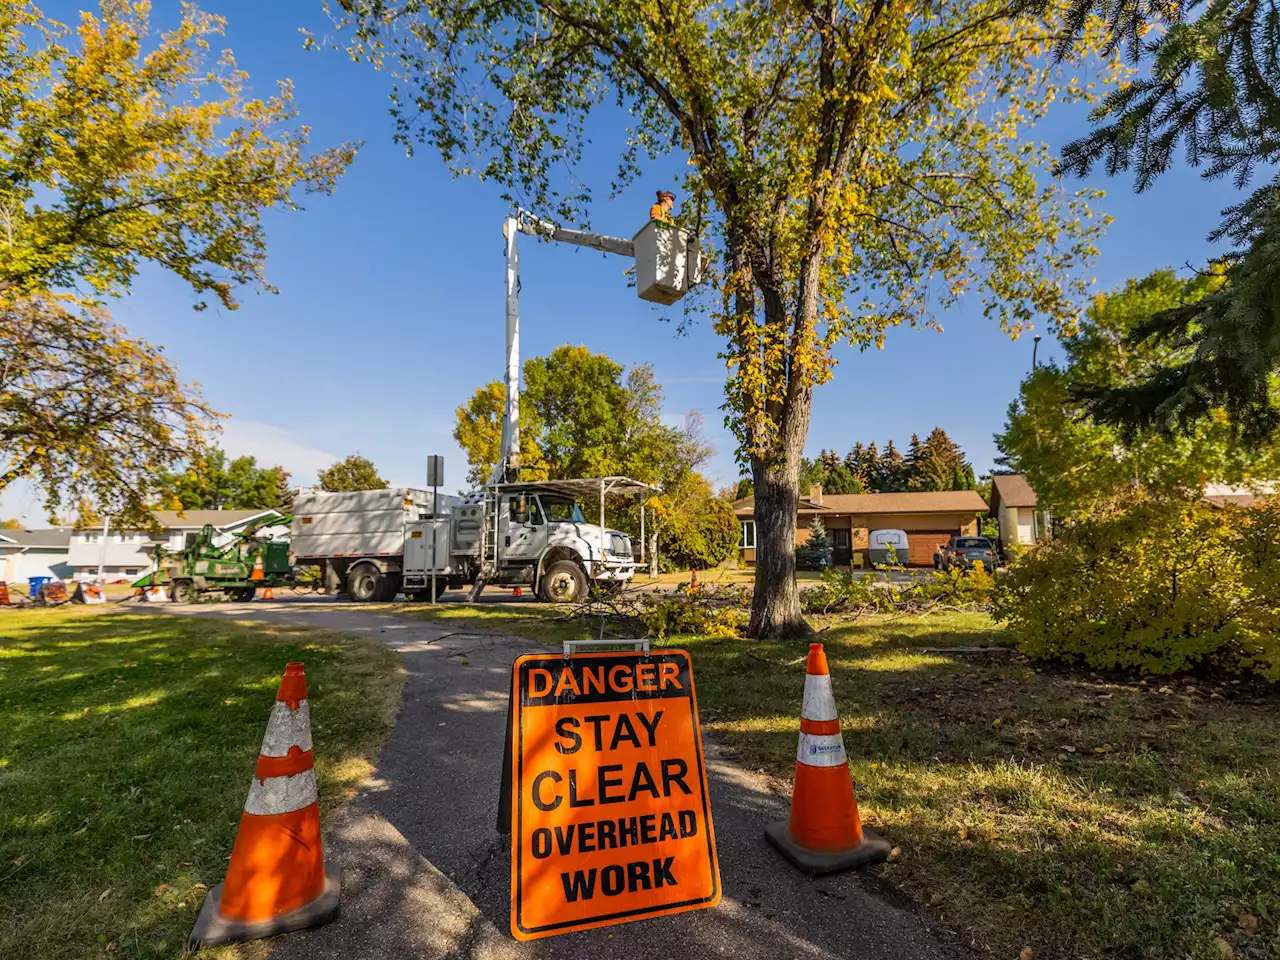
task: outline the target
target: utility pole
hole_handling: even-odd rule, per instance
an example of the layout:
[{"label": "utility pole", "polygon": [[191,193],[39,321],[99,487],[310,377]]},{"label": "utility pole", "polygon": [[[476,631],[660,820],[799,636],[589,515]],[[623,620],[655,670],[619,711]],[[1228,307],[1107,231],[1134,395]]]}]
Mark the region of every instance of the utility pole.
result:
[{"label": "utility pole", "polygon": [[109,534],[109,516],[104,518],[104,522],[102,538],[99,554],[99,560],[97,572],[97,582],[101,585],[104,581],[104,566],[107,547],[107,541]]}]

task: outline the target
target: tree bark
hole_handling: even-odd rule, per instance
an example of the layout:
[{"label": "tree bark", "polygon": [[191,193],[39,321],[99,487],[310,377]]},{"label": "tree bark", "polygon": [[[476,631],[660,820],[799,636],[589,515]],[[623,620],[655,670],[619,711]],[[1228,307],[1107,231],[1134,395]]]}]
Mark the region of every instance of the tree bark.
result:
[{"label": "tree bark", "polygon": [[818,303],[818,272],[821,255],[816,247],[802,264],[795,314],[789,318],[785,315],[777,289],[755,277],[761,289],[767,325],[775,328],[790,325],[788,380],[783,399],[766,404],[776,431],[767,454],[752,457],[757,551],[754,594],[748,635],[758,639],[802,637],[813,634],[801,611],[795,553],[799,498],[799,470],[811,414],[812,384],[799,368],[811,348]]},{"label": "tree bark", "polygon": [[789,451],[779,450],[779,456],[769,461],[752,458],[756,544],[755,584],[748,635],[757,639],[772,639],[805,636],[812,632],[801,611],[796,573],[795,547],[799,493],[799,460],[804,438],[801,434],[798,448]]}]

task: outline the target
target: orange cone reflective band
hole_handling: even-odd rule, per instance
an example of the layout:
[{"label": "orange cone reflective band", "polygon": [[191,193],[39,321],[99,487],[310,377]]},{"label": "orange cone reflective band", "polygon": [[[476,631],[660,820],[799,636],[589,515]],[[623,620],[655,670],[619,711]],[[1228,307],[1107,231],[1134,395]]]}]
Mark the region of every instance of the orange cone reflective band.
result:
[{"label": "orange cone reflective band", "polygon": [[324,865],[305,673],[301,663],[289,663],[281,681],[255,769],[224,882],[213,889],[204,903],[191,940],[208,945],[253,939],[324,923],[337,914],[340,893],[338,869]]},{"label": "orange cone reflective band", "polygon": [[254,564],[249,579],[252,580],[261,580],[265,577],[261,554],[260,553],[255,556]]},{"label": "orange cone reflective band", "polygon": [[824,647],[811,643],[803,699],[792,806],[788,822],[768,825],[765,837],[798,867],[810,873],[826,873],[885,860],[891,847],[871,831],[862,829],[840,727]]}]

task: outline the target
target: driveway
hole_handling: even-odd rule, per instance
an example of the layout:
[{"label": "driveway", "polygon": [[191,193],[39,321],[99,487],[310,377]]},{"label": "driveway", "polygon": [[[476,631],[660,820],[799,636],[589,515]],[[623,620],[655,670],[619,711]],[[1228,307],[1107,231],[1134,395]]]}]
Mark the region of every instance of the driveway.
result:
[{"label": "driveway", "polygon": [[815,958],[873,960],[935,960],[958,957],[917,914],[890,905],[853,873],[813,879],[798,873],[764,842],[765,824],[788,816],[788,802],[768,778],[730,764],[711,741],[705,745],[724,894],[717,908],[517,944],[509,935],[510,847],[495,828],[511,663],[521,653],[547,648],[521,639],[368,611],[343,602],[285,602],[272,604],[160,605],[122,608],[164,614],[289,623],[374,637],[400,653],[407,675],[401,714],[372,777],[349,806],[324,824],[327,854],[344,868],[342,914],[329,926],[280,938],[272,960],[346,960],[534,958],[660,960]]}]

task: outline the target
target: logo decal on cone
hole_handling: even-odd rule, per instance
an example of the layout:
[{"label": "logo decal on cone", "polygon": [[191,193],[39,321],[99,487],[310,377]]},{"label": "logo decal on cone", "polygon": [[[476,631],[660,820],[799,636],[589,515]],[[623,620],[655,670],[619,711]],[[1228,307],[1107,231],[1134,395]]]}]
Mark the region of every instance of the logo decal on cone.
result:
[{"label": "logo decal on cone", "polygon": [[813,874],[822,874],[882,861],[889,855],[889,844],[861,825],[823,645],[815,643],[810,645],[803,701],[794,788],[789,822],[771,824],[765,829],[766,839],[799,868]]},{"label": "logo decal on cone", "polygon": [[337,916],[340,899],[340,877],[337,865],[324,865],[305,675],[302,663],[289,663],[281,681],[249,791],[224,882],[215,887],[206,898],[190,939],[198,944],[211,945],[250,940],[322,924]]}]

